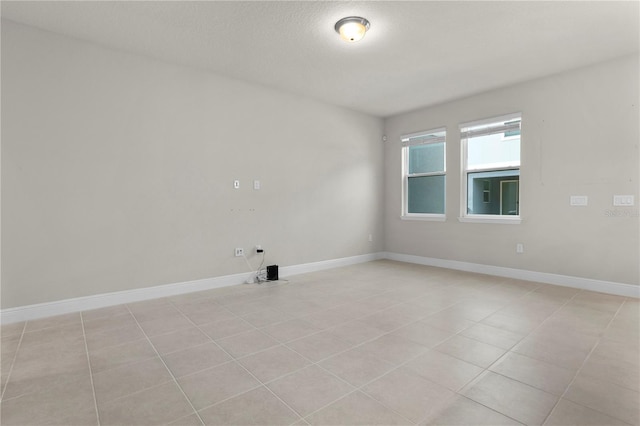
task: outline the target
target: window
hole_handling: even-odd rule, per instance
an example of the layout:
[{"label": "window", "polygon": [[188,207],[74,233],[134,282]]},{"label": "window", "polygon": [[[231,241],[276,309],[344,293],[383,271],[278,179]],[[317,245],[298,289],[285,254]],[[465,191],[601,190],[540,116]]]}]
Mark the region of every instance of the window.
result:
[{"label": "window", "polygon": [[403,207],[403,219],[422,219],[443,220],[445,212],[445,183],[446,178],[445,159],[445,139],[446,133],[445,128],[407,135],[402,137],[403,163],[403,184],[404,188]]},{"label": "window", "polygon": [[518,223],[520,214],[519,186],[520,188],[520,162],[521,114],[510,115],[461,125],[461,136],[463,161],[462,176],[463,195],[461,219],[496,221],[498,219]]}]

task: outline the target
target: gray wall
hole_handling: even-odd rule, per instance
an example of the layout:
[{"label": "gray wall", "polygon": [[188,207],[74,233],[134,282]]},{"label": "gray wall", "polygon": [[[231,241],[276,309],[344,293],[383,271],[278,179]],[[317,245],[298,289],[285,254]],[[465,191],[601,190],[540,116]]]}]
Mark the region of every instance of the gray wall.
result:
[{"label": "gray wall", "polygon": [[[256,243],[266,248],[267,262],[285,266],[382,251],[383,156],[381,119],[202,72],[120,52],[4,21],[2,25],[2,308],[6,308],[250,271],[244,260],[233,256],[234,246],[250,251]],[[259,179],[263,189],[254,192],[252,180]],[[233,180],[240,179],[242,188],[233,190]],[[259,259],[250,253],[249,258],[257,268]]]},{"label": "gray wall", "polygon": [[[639,285],[639,172],[639,59],[633,56],[498,90],[461,100],[392,117],[386,120],[385,167],[385,249],[391,252],[632,284]],[[460,153],[459,124],[514,112],[522,112],[520,203],[522,221],[520,225],[465,223],[457,221],[460,214]],[[447,222],[401,221],[401,135],[442,126],[447,126]],[[612,207],[612,198],[614,194],[636,196],[635,207]],[[588,195],[588,207],[570,207],[570,195]],[[516,243],[524,243],[524,254],[515,254]]]}]

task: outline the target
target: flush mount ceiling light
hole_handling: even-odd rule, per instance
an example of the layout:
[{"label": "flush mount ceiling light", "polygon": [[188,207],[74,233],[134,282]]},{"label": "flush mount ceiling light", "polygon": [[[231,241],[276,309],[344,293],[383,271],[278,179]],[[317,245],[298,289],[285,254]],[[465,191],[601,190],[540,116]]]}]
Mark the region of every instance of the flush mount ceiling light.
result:
[{"label": "flush mount ceiling light", "polygon": [[367,19],[361,17],[351,16],[339,20],[335,25],[335,29],[346,42],[356,42],[362,39],[371,25]]}]

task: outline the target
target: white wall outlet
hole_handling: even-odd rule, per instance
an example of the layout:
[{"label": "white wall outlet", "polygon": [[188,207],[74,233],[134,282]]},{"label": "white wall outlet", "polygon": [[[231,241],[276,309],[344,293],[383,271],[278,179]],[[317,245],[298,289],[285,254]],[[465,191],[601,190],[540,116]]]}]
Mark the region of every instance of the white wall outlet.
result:
[{"label": "white wall outlet", "polygon": [[261,189],[261,185],[260,180],[254,180],[253,185],[254,190],[259,190]]},{"label": "white wall outlet", "polygon": [[522,243],[518,243],[516,246],[516,253],[521,254],[524,252],[524,248]]},{"label": "white wall outlet", "polygon": [[613,200],[613,205],[616,206],[634,206],[634,196],[632,195],[614,195]]},{"label": "white wall outlet", "polygon": [[373,236],[374,235],[370,234],[368,236],[368,241],[371,242],[373,241]]},{"label": "white wall outlet", "polygon": [[237,257],[244,256],[244,249],[242,248],[235,248],[235,256]]},{"label": "white wall outlet", "polygon": [[239,189],[240,187],[240,181],[238,180],[234,180],[233,185],[234,189]]},{"label": "white wall outlet", "polygon": [[587,206],[588,204],[588,196],[584,195],[572,195],[570,198],[570,205],[573,206]]}]

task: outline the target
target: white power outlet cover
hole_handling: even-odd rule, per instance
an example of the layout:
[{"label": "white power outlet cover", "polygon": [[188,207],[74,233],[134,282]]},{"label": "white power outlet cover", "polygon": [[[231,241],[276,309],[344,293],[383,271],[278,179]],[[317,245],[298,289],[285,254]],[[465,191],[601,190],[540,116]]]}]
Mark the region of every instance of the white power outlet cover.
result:
[{"label": "white power outlet cover", "polygon": [[584,195],[574,195],[570,197],[570,205],[573,206],[587,206],[588,204],[588,196]]}]

